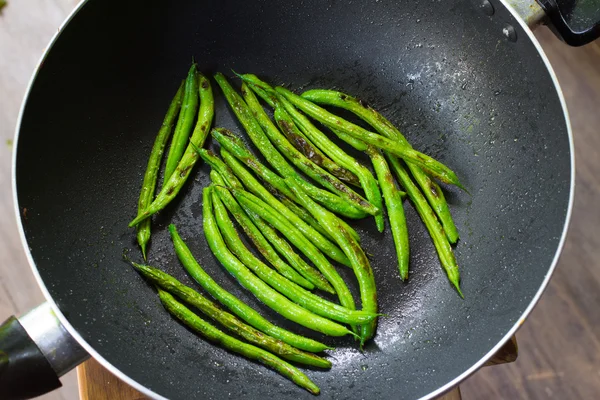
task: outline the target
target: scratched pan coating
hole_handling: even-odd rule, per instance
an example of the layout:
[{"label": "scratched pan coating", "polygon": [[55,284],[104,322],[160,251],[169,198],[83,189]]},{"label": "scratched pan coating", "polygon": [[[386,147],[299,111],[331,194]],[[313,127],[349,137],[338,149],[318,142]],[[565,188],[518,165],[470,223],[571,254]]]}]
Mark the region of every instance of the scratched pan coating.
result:
[{"label": "scratched pan coating", "polygon": [[[29,248],[45,285],[73,328],[110,364],[155,393],[172,399],[271,398],[286,399],[311,398],[307,393],[270,370],[204,342],[166,314],[153,289],[120,259],[125,247],[138,255],[134,231],[126,226],[136,212],[137,198],[151,144],[170,100],[194,56],[202,72],[250,72],[293,89],[336,88],[359,96],[397,124],[414,147],[444,162],[455,171],[472,195],[446,186],[446,195],[461,236],[455,252],[461,269],[464,300],[450,287],[428,234],[411,204],[405,203],[411,245],[410,278],[407,284],[399,280],[391,234],[378,234],[371,218],[355,224],[376,274],[381,311],[389,316],[380,319],[377,335],[361,355],[352,339],[327,339],[281,319],[245,292],[212,257],[202,233],[201,190],[208,182],[208,168],[201,164],[175,202],[154,219],[149,263],[196,287],[178,262],[167,234],[167,224],[174,222],[200,262],[220,284],[281,325],[338,347],[330,353],[334,366],[330,371],[306,370],[322,390],[322,399],[407,398],[423,397],[448,383],[474,365],[510,331],[534,298],[549,271],[559,245],[569,205],[571,176],[569,137],[560,101],[546,66],[529,38],[500,3],[494,2],[496,14],[485,16],[478,4],[467,1],[316,1],[193,1],[167,2],[133,0],[128,2],[90,0],[65,28],[42,65],[26,103],[18,143],[16,178],[19,208],[27,208],[27,218],[22,220]],[[213,81],[217,103],[216,124],[241,132]],[[507,41],[501,31],[507,23],[516,27],[517,42]],[[356,285],[348,270],[340,269],[356,293]]]}]

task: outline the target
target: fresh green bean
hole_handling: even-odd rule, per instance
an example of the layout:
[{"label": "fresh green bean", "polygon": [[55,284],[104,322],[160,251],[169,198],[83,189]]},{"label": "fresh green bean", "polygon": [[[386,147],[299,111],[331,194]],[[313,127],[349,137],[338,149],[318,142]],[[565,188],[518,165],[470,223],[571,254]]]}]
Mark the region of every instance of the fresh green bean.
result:
[{"label": "fresh green bean", "polygon": [[313,352],[319,352],[331,348],[322,343],[296,334],[274,325],[252,308],[224,289],[207,274],[198,263],[185,243],[178,233],[174,225],[170,225],[169,229],[176,253],[183,266],[192,277],[198,283],[212,296],[228,308],[236,315],[250,325],[261,331],[290,345],[303,350]]},{"label": "fresh green bean", "polygon": [[[324,187],[337,194],[353,206],[361,210],[366,213],[373,215],[380,213],[380,209],[374,206],[365,199],[334,176],[313,162],[291,144],[289,140],[279,130],[267,115],[253,91],[244,82],[242,85],[242,93],[245,101],[266,135],[285,157],[301,171]],[[294,134],[292,128],[282,119],[278,119],[281,128],[290,134]],[[281,106],[280,112],[275,114],[276,119],[281,113]]]},{"label": "fresh green bean", "polygon": [[[286,207],[258,182],[250,172],[246,170],[240,162],[232,156],[225,153],[224,159],[228,165],[241,180],[245,182],[248,190],[255,194],[269,204],[288,220],[311,242],[328,256],[332,259],[345,265],[350,265],[348,259],[336,245],[326,238],[304,221]],[[240,188],[237,186],[233,186],[235,189]],[[229,178],[225,177],[226,181]]]},{"label": "fresh green bean", "polygon": [[[208,187],[203,190],[203,226],[206,239],[212,252],[229,273],[235,277],[240,284],[266,305],[284,317],[305,327],[332,336],[343,336],[354,333],[343,326],[318,315],[296,304],[269,286],[255,275],[228,249],[218,228],[214,216],[211,192],[213,187]],[[231,189],[235,192],[241,190]],[[222,190],[228,189],[218,187]]]},{"label": "fresh green bean", "polygon": [[[310,90],[303,93],[302,97],[315,103],[336,106],[347,110],[355,114],[373,127],[378,132],[383,135],[406,145],[411,146],[398,129],[388,120],[382,115],[372,108],[364,104],[359,100],[344,93],[331,90]],[[455,243],[459,237],[458,231],[451,216],[448,206],[441,189],[423,170],[413,163],[407,163],[408,166],[413,176],[438,217],[450,242]]]},{"label": "fresh green bean", "polygon": [[[219,196],[229,211],[236,219],[246,234],[253,242],[264,257],[274,265],[280,265],[279,269],[283,269],[280,264],[286,264],[276,253],[272,246],[284,257],[288,260],[289,264],[309,282],[315,287],[333,294],[335,294],[335,292],[327,280],[323,277],[321,273],[306,263],[302,258],[298,256],[287,242],[276,234],[274,230],[261,220],[254,222],[255,218],[245,212],[237,202],[230,192],[226,191],[219,192],[215,191]],[[210,176],[213,183],[218,186],[227,186],[225,181],[217,171],[211,170]]]},{"label": "fresh green bean", "polygon": [[366,143],[390,152],[419,166],[430,175],[446,183],[453,184],[462,189],[466,190],[462,185],[453,171],[438,161],[403,144],[378,134],[374,133],[338,117],[319,106],[297,95],[282,87],[277,87],[276,90],[294,105],[319,122],[331,128],[336,129],[358,139],[362,140]]},{"label": "fresh green bean", "polygon": [[197,66],[194,62],[189,70],[185,85],[184,94],[181,110],[177,123],[165,165],[165,170],[163,186],[166,184],[175,170],[183,155],[187,145],[189,137],[192,131],[194,122],[198,108],[199,100],[198,92],[199,84]]},{"label": "fresh green bean", "polygon": [[376,313],[352,310],[326,300],[304,289],[283,277],[268,267],[248,250],[237,234],[235,227],[219,197],[213,189],[213,206],[218,226],[225,241],[230,250],[251,270],[261,279],[276,290],[297,304],[318,315],[340,322],[350,324],[366,324],[376,318]]},{"label": "fresh green bean", "polygon": [[[160,129],[156,137],[151,151],[143,181],[142,188],[138,202],[138,213],[143,212],[143,210],[151,204],[154,196],[157,182],[160,165],[167,142],[170,136],[176,118],[181,106],[183,95],[184,82],[183,81],[171,102]],[[146,260],[146,248],[151,236],[151,221],[148,219],[137,226],[137,238],[144,260]]]},{"label": "fresh green bean", "polygon": [[205,141],[211,126],[214,114],[214,100],[211,86],[209,80],[201,74],[199,74],[199,90],[201,103],[198,114],[198,120],[187,148],[176,169],[167,182],[161,189],[159,193],[151,204],[142,211],[140,210],[137,217],[128,225],[132,227],[147,219],[152,215],[162,210],[174,199],[186,182],[190,174],[192,169],[199,157],[193,146],[202,147]]},{"label": "fresh green bean", "polygon": [[396,250],[399,271],[401,279],[404,280],[408,278],[409,266],[409,248],[408,233],[402,199],[391,172],[388,164],[385,158],[378,149],[371,147],[368,152],[371,159],[382,190],[385,203],[388,213],[388,217]]},{"label": "fresh green bean", "polygon": [[[283,178],[282,178],[270,170],[255,157],[245,145],[242,140],[231,132],[225,129],[218,128],[212,131],[213,136],[221,145],[221,154],[224,159],[235,155],[235,157],[251,169],[269,185],[286,197],[294,201],[294,194],[287,187]],[[356,208],[347,208],[347,203],[338,197],[311,185],[306,185],[304,180],[299,181],[312,197],[321,204],[328,203],[330,209],[344,215],[348,216],[350,211],[355,212]],[[300,214],[295,214],[310,225],[314,227],[312,221],[306,219],[304,212],[300,211]],[[334,197],[334,199],[325,199],[321,202],[319,192],[325,193]],[[351,217],[363,218],[366,214],[360,212],[360,214],[350,214]],[[352,234],[356,236],[357,240],[360,240],[359,236],[353,229],[348,226]],[[252,177],[250,181],[255,182],[259,186],[261,184]],[[291,212],[297,210],[297,208],[289,207]],[[287,206],[290,202],[280,201]],[[314,228],[320,232],[322,229]]]},{"label": "fresh green bean", "polygon": [[288,360],[321,368],[331,368],[331,362],[314,354],[302,351],[290,345],[263,333],[242,321],[233,315],[221,309],[214,303],[193,289],[184,285],[175,278],[156,268],[131,262],[135,269],[154,284],[182,300],[186,303],[193,306],[210,318],[249,342]]},{"label": "fresh green bean", "polygon": [[446,272],[449,279],[458,292],[460,296],[464,298],[459,285],[460,281],[460,276],[458,266],[451,246],[445,234],[444,230],[426,199],[417,186],[413,183],[408,174],[397,158],[393,157],[388,157],[392,168],[417,210],[420,216],[428,230],[438,254],[442,266]]},{"label": "fresh green bean", "polygon": [[[355,309],[354,301],[348,288],[343,280],[335,269],[323,255],[311,242],[306,239],[296,227],[278,213],[274,208],[250,193],[242,190],[234,189],[230,189],[233,194],[241,205],[248,210],[257,214],[281,233],[312,261],[315,265],[331,284],[335,290],[342,306],[351,309]],[[223,190],[218,187],[217,190]]]},{"label": "fresh green bean", "polygon": [[202,319],[182,304],[175,300],[173,296],[163,290],[159,290],[160,299],[165,308],[178,319],[186,325],[210,341],[218,344],[228,350],[259,362],[273,369],[299,386],[316,395],[320,393],[320,389],[303,373],[295,367],[267,351],[246,343],[226,334]]},{"label": "fresh green bean", "polygon": [[265,82],[261,81],[256,75],[250,74],[238,75],[246,84],[274,110],[274,119],[282,132],[292,144],[308,158],[316,164],[322,167],[330,172],[341,180],[356,186],[361,186],[358,178],[350,171],[340,166],[328,157],[303,134],[296,126],[292,118],[279,103],[275,92],[273,88]]},{"label": "fresh green bean", "polygon": [[[381,211],[382,207],[382,200],[380,191],[376,180],[368,169],[340,148],[333,142],[322,132],[312,124],[310,120],[296,109],[285,97],[280,96],[279,100],[282,105],[290,115],[300,130],[336,162],[353,172],[358,178],[369,201]],[[375,215],[376,226],[381,233],[384,229],[384,217],[381,212]]]},{"label": "fresh green bean", "polygon": [[[301,202],[303,206],[317,218],[329,232],[336,235],[336,240],[338,244],[343,250],[352,263],[352,267],[357,278],[359,286],[363,311],[367,311],[370,313],[377,313],[377,296],[375,280],[373,272],[367,257],[360,245],[347,233],[339,223],[338,217],[311,200],[292,177],[285,180]],[[362,324],[360,330],[361,346],[375,334],[376,324],[376,318],[367,324]]]}]

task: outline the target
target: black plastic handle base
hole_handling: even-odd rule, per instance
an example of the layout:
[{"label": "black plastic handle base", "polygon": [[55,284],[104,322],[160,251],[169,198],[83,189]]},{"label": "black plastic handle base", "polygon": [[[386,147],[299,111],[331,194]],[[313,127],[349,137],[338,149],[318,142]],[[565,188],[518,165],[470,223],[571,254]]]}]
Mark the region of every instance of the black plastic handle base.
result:
[{"label": "black plastic handle base", "polygon": [[563,41],[572,46],[579,46],[584,45],[600,37],[600,0],[537,0],[551,23],[550,27]]},{"label": "black plastic handle base", "polygon": [[60,387],[61,383],[57,375],[40,350],[30,337],[19,321],[15,317],[11,317],[0,326],[0,397],[4,400],[14,400],[29,399],[43,394]]}]

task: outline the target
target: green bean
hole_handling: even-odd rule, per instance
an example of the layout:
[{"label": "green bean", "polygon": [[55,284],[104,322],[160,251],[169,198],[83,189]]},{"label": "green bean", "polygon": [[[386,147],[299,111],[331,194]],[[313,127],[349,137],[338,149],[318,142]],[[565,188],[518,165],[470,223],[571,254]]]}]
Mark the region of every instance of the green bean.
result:
[{"label": "green bean", "polygon": [[212,296],[228,308],[240,318],[250,325],[261,331],[290,345],[303,350],[313,352],[319,352],[331,348],[317,341],[296,334],[275,325],[270,322],[252,308],[221,287],[203,270],[194,257],[185,243],[179,235],[174,225],[170,225],[169,229],[176,253],[183,266],[192,277],[198,283]]},{"label": "green bean", "polygon": [[458,266],[452,249],[443,229],[431,207],[417,186],[413,183],[408,174],[397,158],[393,157],[388,157],[393,170],[416,208],[420,216],[428,230],[438,254],[441,264],[445,271],[450,281],[458,292],[460,296],[464,298],[459,285],[460,277]]},{"label": "green bean", "polygon": [[[176,118],[181,106],[183,94],[184,83],[182,82],[175,96],[172,100],[163,121],[152,148],[143,181],[142,188],[138,202],[138,213],[143,212],[143,210],[151,204],[154,196],[157,182],[160,165],[167,142],[170,136]],[[146,248],[151,236],[151,221],[147,220],[137,226],[137,238],[144,260],[146,260]]]},{"label": "green bean", "polygon": [[[371,107],[365,105],[359,100],[344,93],[330,90],[310,90],[303,93],[302,97],[315,103],[336,106],[350,111],[372,126],[379,133],[391,139],[395,140],[408,146],[411,146],[401,133],[392,123]],[[407,163],[409,169],[441,222],[447,237],[451,243],[455,243],[458,239],[459,235],[450,213],[448,206],[441,189],[423,170],[413,163]]]},{"label": "green bean", "polygon": [[[288,220],[311,242],[333,260],[349,266],[349,262],[347,258],[339,248],[313,228],[292,212],[279,201],[254,178],[251,173],[244,168],[240,162],[232,156],[225,153],[224,159],[228,165],[241,180],[245,182],[248,190],[255,194],[270,205]],[[232,187],[239,188],[237,185]]]},{"label": "green bean", "polygon": [[320,389],[303,373],[295,367],[267,351],[246,343],[226,334],[202,319],[182,304],[175,300],[173,296],[163,290],[159,290],[160,299],[163,305],[169,312],[186,325],[210,341],[220,345],[228,350],[259,362],[273,369],[299,386],[316,395],[320,393]]},{"label": "green bean", "polygon": [[298,271],[318,288],[324,291],[332,294],[336,294],[334,289],[326,278],[314,267],[309,264],[300,256],[296,253],[291,245],[283,238],[278,235],[275,229],[274,229],[256,214],[246,210],[247,214],[257,227],[283,257]]},{"label": "green bean", "polygon": [[[242,190],[234,189],[229,189],[233,194],[241,205],[248,210],[257,214],[281,233],[303,253],[308,257],[333,286],[340,300],[341,305],[350,309],[355,309],[354,301],[348,288],[343,280],[335,269],[323,255],[311,242],[306,239],[296,227],[278,213],[274,208],[250,193]],[[223,190],[218,187],[217,190]]]},{"label": "green bean", "polygon": [[199,157],[193,146],[202,147],[205,141],[211,126],[214,114],[214,100],[211,86],[209,80],[201,74],[199,74],[199,89],[201,102],[198,114],[198,120],[187,148],[176,169],[154,200],[143,212],[138,212],[138,216],[128,225],[132,227],[147,219],[152,215],[164,209],[177,195],[187,180],[193,167],[197,161]]},{"label": "green bean", "polygon": [[[310,141],[295,125],[294,121],[280,104],[279,98],[276,91],[267,83],[261,80],[255,74],[247,74],[241,75],[237,74],[240,78],[252,88],[255,93],[274,109],[278,108],[286,113],[281,115],[285,118],[285,115],[291,118],[284,120],[296,128],[294,131],[295,135],[287,138],[300,150],[306,149],[305,155],[309,157],[308,153],[318,154],[315,163],[321,157],[326,157],[317,146],[314,146]],[[334,131],[337,135],[356,149],[360,151],[366,151],[366,145],[358,139],[338,131]],[[282,127],[282,132],[286,133]],[[320,91],[315,89],[315,92]],[[336,166],[338,165],[332,161]],[[313,91],[308,91],[308,93]]]},{"label": "green bean", "polygon": [[379,180],[382,191],[386,200],[386,206],[388,210],[388,216],[396,249],[400,277],[404,280],[408,278],[409,264],[409,248],[408,235],[402,200],[405,193],[396,188],[393,177],[385,160],[378,149],[335,129],[331,130],[341,139],[345,141],[360,151],[366,151],[370,157]]},{"label": "green bean", "polygon": [[[237,168],[235,175],[233,174],[229,166],[224,163],[215,155],[211,151],[203,149],[197,149],[200,155],[211,167],[219,172],[226,180],[232,186],[236,188],[243,188],[242,184],[236,177],[237,174],[243,171],[242,175],[249,186],[259,192],[261,197],[267,198],[272,202],[277,205],[286,216],[302,223],[303,232],[312,235],[311,240],[320,248],[336,261],[343,263],[347,262],[341,250],[308,224],[303,221],[299,216],[286,207],[278,200],[265,188],[247,171],[235,159],[232,155],[222,148],[221,151],[225,158],[229,158],[228,163]],[[258,159],[253,164],[259,165]]]},{"label": "green bean", "polygon": [[282,133],[284,133],[289,141],[308,158],[316,164],[322,167],[341,180],[356,186],[360,186],[359,180],[353,173],[337,164],[327,156],[304,135],[296,126],[292,118],[279,103],[274,89],[269,85],[261,80],[253,74],[246,74],[242,75],[238,75],[245,83],[275,111],[274,118]]},{"label": "green bean", "polygon": [[[270,185],[267,184],[267,188],[280,202],[294,213],[300,218],[328,239],[333,240],[324,230],[316,220],[306,210],[299,206],[289,198],[282,194]],[[222,148],[222,152],[227,150]]]},{"label": "green bean", "polygon": [[[243,126],[251,140],[276,171],[283,176],[299,176],[295,170],[285,159],[273,145],[263,130],[260,124],[255,118],[250,109],[244,100],[231,86],[222,74],[216,74],[215,78],[219,84],[231,108],[234,112]],[[348,200],[348,196],[339,196],[328,191],[319,188],[304,180],[302,181],[303,186],[310,194],[314,198],[321,203],[333,209],[337,212],[352,218],[361,218],[366,215],[365,211]]]},{"label": "green bean", "polygon": [[[232,196],[230,196],[221,201],[225,202],[227,207],[234,216],[248,237],[254,244],[257,249],[274,268],[282,275],[291,281],[301,286],[310,290],[314,289],[315,285],[305,278],[279,257],[276,252],[259,230],[252,222]],[[224,179],[213,169],[210,174],[212,182],[217,185],[226,186]]]},{"label": "green bean", "polygon": [[[259,102],[253,91],[249,89],[247,85],[243,82],[242,87],[243,97],[254,116],[271,142],[302,172],[324,187],[337,194],[349,203],[354,207],[368,214],[375,215],[380,212],[380,210],[350,188],[333,175],[328,172],[310,160],[302,153],[292,145],[285,135],[281,133],[268,116]],[[279,107],[279,111],[275,110],[275,117],[281,128],[290,134],[293,134],[293,130],[281,117],[281,107]]]},{"label": "green bean", "polygon": [[[212,131],[213,136],[221,145],[225,149],[231,152],[247,166],[250,168],[267,183],[279,191],[285,196],[293,198],[293,194],[286,186],[282,178],[259,161],[254,156],[238,137],[226,129],[219,128]],[[362,218],[367,214],[363,211],[351,205],[344,199],[328,191],[319,188],[303,180],[302,185],[315,200],[326,206],[333,211],[351,218]]]},{"label": "green bean", "polygon": [[265,334],[245,323],[233,315],[221,309],[214,303],[193,289],[184,285],[175,278],[156,268],[131,262],[135,269],[154,284],[188,304],[193,306],[210,318],[249,342],[288,360],[321,368],[331,368],[331,362],[314,354],[305,352],[295,348],[286,343]]},{"label": "green bean", "polygon": [[237,234],[235,227],[219,197],[213,189],[213,206],[218,226],[225,241],[230,250],[252,271],[267,284],[297,304],[318,315],[340,322],[350,324],[366,324],[376,318],[376,314],[363,311],[351,310],[321,298],[286,279],[268,267],[249,251]]},{"label": "green bean", "polygon": [[453,184],[462,189],[466,190],[462,185],[453,171],[438,161],[403,144],[367,130],[336,116],[319,106],[297,95],[282,87],[277,87],[276,90],[294,105],[319,122],[331,128],[336,129],[358,139],[362,140],[366,143],[390,152],[419,166],[430,175],[446,183]]},{"label": "green bean", "polygon": [[[296,304],[269,286],[255,275],[228,249],[218,228],[213,213],[213,207],[211,193],[212,187],[208,187],[203,190],[203,225],[206,239],[214,255],[230,274],[234,276],[240,284],[266,305],[284,317],[305,327],[332,336],[343,336],[354,333],[343,326],[318,315]],[[227,189],[220,187],[222,191]]]},{"label": "green bean", "polygon": [[[311,200],[292,177],[285,180],[301,202],[303,206],[317,218],[329,232],[336,235],[336,240],[338,244],[343,250],[352,263],[352,267],[357,278],[359,286],[363,311],[367,311],[370,313],[377,313],[377,296],[375,280],[373,272],[367,257],[360,245],[347,233],[339,223],[338,217]],[[376,318],[369,323],[361,325],[360,330],[361,346],[375,334],[376,324]]]},{"label": "green bean", "polygon": [[[212,134],[221,145],[221,154],[224,159],[234,155],[239,160],[251,169],[269,185],[278,191],[284,196],[292,200],[294,199],[294,194],[289,189],[282,178],[270,170],[255,157],[245,145],[242,140],[231,132],[225,129],[218,128],[213,130]],[[342,214],[349,215],[345,211],[356,211],[355,208],[347,208],[347,203],[343,202],[338,203],[329,198],[320,203],[328,203],[331,210]],[[305,181],[301,180],[303,186],[316,201],[320,202],[320,197],[318,193],[315,194],[315,190],[319,192],[330,194],[330,193],[317,188],[311,185],[304,185]],[[295,214],[310,225],[314,227],[312,221],[306,219],[304,212],[300,211],[300,214]],[[359,240],[361,239],[354,230],[348,226],[352,234]],[[361,212],[358,216],[353,214],[350,216],[362,218],[365,214]],[[261,185],[254,178],[250,178],[250,181],[255,182],[259,186]],[[296,208],[288,207],[292,211],[298,210]],[[314,228],[320,232],[322,228]],[[290,203],[282,200],[285,205]],[[333,195],[338,200],[342,199]],[[337,205],[341,206],[338,209]]]},{"label": "green bean", "polygon": [[[371,203],[381,210],[382,206],[382,200],[380,191],[376,180],[368,169],[340,148],[333,142],[322,132],[313,125],[308,118],[301,113],[285,98],[282,95],[279,99],[281,104],[291,116],[295,123],[302,131],[310,139],[336,162],[353,172],[357,176],[368,199]],[[381,233],[384,229],[384,217],[381,212],[375,215],[376,226]]]},{"label": "green bean", "polygon": [[[286,263],[276,254],[275,249],[284,257],[288,260],[289,264],[309,282],[315,287],[333,294],[335,294],[335,292],[327,280],[315,269],[306,263],[302,258],[298,256],[287,242],[276,234],[274,230],[261,220],[254,222],[253,216],[246,213],[228,191],[224,191],[221,193],[217,193],[229,211],[236,219],[248,237],[252,240],[256,247],[271,264],[280,266],[277,270],[282,269],[280,265]],[[212,182],[216,185],[227,186],[224,180],[218,172],[212,170],[210,174]]]},{"label": "green bean", "polygon": [[221,88],[229,105],[246,131],[249,137],[256,147],[276,170],[283,176],[288,176],[297,175],[292,166],[288,164],[284,157],[279,153],[269,140],[263,131],[260,125],[243,99],[233,88],[221,73],[217,73],[214,77]]},{"label": "green bean", "polygon": [[[294,195],[285,184],[284,179],[272,171],[258,160],[245,145],[241,139],[226,129],[219,128],[212,131],[213,136],[221,145],[222,153],[225,151],[234,156],[248,167],[268,185],[279,192],[284,196],[292,200],[294,199]],[[320,189],[301,180],[303,186],[314,199],[333,211],[352,218],[361,218],[365,216],[365,213],[356,209],[339,197],[327,191]],[[298,215],[312,226],[311,220],[307,221],[302,215]]]},{"label": "green bean", "polygon": [[459,238],[458,230],[454,222],[444,195],[439,185],[434,181],[418,166],[412,163],[406,164],[417,182],[425,196],[441,222],[448,240],[453,244],[457,242]]},{"label": "green bean", "polygon": [[[306,210],[279,192],[274,194],[281,202],[299,217],[323,235],[330,240],[334,240],[321,226],[317,220],[313,218],[311,214]],[[360,237],[356,231],[352,228],[343,220],[341,220],[357,240],[360,241]]]},{"label": "green bean", "polygon": [[386,160],[379,150],[371,147],[368,152],[371,159],[382,190],[385,203],[388,213],[388,217],[396,250],[399,271],[401,279],[404,280],[408,278],[409,266],[409,248],[408,233],[402,199]]},{"label": "green bean", "polygon": [[175,170],[185,151],[190,134],[191,134],[199,103],[198,90],[199,86],[198,79],[197,65],[193,63],[189,70],[185,85],[184,94],[181,110],[177,123],[169,151],[165,166],[164,180],[163,184],[164,186]]},{"label": "green bean", "polygon": [[210,165],[212,169],[220,174],[226,182],[227,186],[229,186],[240,189],[243,189],[244,187],[240,181],[235,175],[231,168],[220,159],[212,151],[204,149],[198,149],[197,151],[205,162]]}]

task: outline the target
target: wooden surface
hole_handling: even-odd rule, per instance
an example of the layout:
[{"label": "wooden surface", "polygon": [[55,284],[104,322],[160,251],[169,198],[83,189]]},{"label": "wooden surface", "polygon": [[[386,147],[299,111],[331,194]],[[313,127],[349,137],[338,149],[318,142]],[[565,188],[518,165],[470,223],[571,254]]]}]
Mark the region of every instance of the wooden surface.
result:
[{"label": "wooden surface", "polygon": [[[77,374],[79,385],[79,395],[81,400],[141,400],[149,398],[124,383],[109,372],[93,359],[90,359],[77,368]],[[438,398],[437,400],[461,400],[461,393],[459,387]]]},{"label": "wooden surface", "polygon": [[136,400],[149,399],[147,397],[129,386],[112,374],[93,359],[90,359],[77,368],[77,375],[79,386],[79,395],[81,400]]},{"label": "wooden surface", "polygon": [[[509,398],[514,399],[594,399],[600,391],[600,236],[597,231],[600,224],[600,98],[600,44],[596,43],[582,48],[570,48],[559,42],[544,28],[537,33],[555,69],[564,91],[573,125],[577,163],[577,186],[573,217],[564,252],[554,277],[542,299],[519,333],[520,358],[513,364],[482,369],[461,386],[463,399]],[[12,202],[10,179],[11,145],[19,107],[31,74],[45,46],[75,4],[76,0],[11,0],[0,16],[0,291],[0,318],[21,313],[43,301],[25,258],[18,237]],[[78,398],[77,382],[72,372],[63,379],[65,387],[40,399],[45,400],[74,400]]]}]

